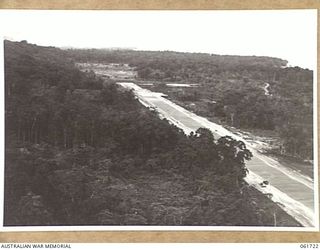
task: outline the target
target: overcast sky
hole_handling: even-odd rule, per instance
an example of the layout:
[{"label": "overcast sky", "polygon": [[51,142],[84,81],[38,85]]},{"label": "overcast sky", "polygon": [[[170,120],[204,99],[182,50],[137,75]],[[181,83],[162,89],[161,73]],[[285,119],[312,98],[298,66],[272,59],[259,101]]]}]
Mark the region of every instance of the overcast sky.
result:
[{"label": "overcast sky", "polygon": [[288,60],[290,65],[312,69],[316,68],[316,42],[317,14],[316,10],[265,11],[24,11],[0,10],[0,35],[15,40],[23,40],[42,45],[103,48],[114,47],[127,47],[145,50],[169,50],[191,52],[204,52],[217,54],[240,55],[273,56]]}]

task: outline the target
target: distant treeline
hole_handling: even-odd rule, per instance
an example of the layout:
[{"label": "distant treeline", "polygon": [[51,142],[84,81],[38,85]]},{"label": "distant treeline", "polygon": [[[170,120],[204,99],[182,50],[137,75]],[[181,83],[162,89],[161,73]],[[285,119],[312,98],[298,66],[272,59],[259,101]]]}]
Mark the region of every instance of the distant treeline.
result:
[{"label": "distant treeline", "polygon": [[[102,80],[93,75],[80,72],[65,51],[50,47],[41,47],[23,42],[13,42],[5,41],[6,110],[5,204],[4,225],[11,225],[274,225],[274,216],[269,207],[261,207],[258,199],[249,192],[250,189],[244,181],[247,172],[245,161],[251,159],[251,154],[242,142],[237,141],[225,136],[216,141],[209,130],[202,129],[187,137],[183,132],[140,105],[131,92],[120,91],[114,84]],[[140,181],[145,178],[170,178],[175,184],[183,185],[180,191],[166,191],[171,195],[173,200],[157,200],[156,195],[148,196],[149,188]]]},{"label": "distant treeline", "polygon": [[181,81],[185,80],[199,82],[205,80],[208,82],[216,80],[222,77],[233,77],[236,75],[239,77],[247,77],[250,75],[257,77],[264,77],[268,75],[271,79],[274,73],[269,71],[270,68],[279,68],[286,65],[287,61],[281,59],[269,57],[243,56],[238,56],[220,55],[200,53],[188,53],[168,51],[145,51],[123,50],[101,50],[97,49],[75,50],[68,50],[68,53],[79,62],[117,63],[126,63],[133,67],[135,67],[140,78],[171,81]]}]

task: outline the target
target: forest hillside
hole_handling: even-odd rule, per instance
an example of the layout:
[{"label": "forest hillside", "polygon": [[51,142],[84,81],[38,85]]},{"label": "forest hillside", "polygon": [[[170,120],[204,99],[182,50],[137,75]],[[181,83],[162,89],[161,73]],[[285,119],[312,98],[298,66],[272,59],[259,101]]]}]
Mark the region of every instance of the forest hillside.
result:
[{"label": "forest hillside", "polygon": [[121,89],[111,81],[101,79],[91,73],[80,72],[75,66],[75,59],[68,52],[52,47],[42,47],[24,42],[15,42],[5,41],[5,126],[6,130],[5,175],[5,201],[4,222],[6,226],[29,225],[221,225],[226,226],[237,225],[274,226],[277,217],[277,226],[300,226],[297,222],[282,211],[280,207],[249,186],[244,180],[248,171],[245,164],[253,156],[243,143],[230,137],[214,138],[209,130],[200,129],[188,137],[180,130],[144,107],[135,99],[132,93]]}]

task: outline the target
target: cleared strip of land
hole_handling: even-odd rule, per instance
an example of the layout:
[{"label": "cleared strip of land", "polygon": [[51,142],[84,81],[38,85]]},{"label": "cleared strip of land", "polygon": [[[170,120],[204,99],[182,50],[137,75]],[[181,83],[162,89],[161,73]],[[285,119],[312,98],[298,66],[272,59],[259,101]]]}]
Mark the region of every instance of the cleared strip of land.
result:
[{"label": "cleared strip of land", "polygon": [[[242,138],[232,133],[221,126],[211,122],[188,111],[167,99],[162,97],[160,93],[156,93],[142,88],[131,82],[122,82],[118,84],[125,88],[133,90],[135,94],[139,99],[142,104],[148,107],[156,109],[161,117],[165,118],[183,130],[187,134],[198,129],[198,128],[203,127],[210,129],[216,138],[227,135],[234,137],[235,139],[244,141],[249,149],[253,152],[253,159],[247,162],[247,166],[250,172],[246,178],[247,182],[255,187],[260,191],[264,193],[269,194],[271,199],[276,202],[289,214],[301,223],[304,227],[311,227],[315,226],[315,218],[314,185],[313,180],[298,173],[284,167],[276,161],[259,153],[254,149],[254,145],[247,142]],[[265,187],[261,187],[260,184],[263,180],[267,180],[270,184]]]}]

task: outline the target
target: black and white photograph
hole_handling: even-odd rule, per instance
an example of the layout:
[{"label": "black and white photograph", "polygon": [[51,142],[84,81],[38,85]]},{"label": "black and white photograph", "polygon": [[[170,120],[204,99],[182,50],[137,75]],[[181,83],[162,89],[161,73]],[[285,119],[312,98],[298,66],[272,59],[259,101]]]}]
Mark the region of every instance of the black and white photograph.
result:
[{"label": "black and white photograph", "polygon": [[1,231],[101,230],[224,230],[319,231],[317,134],[317,10],[134,11],[0,10],[1,36],[0,60],[2,107],[2,165],[0,177],[1,191],[0,197]]}]

